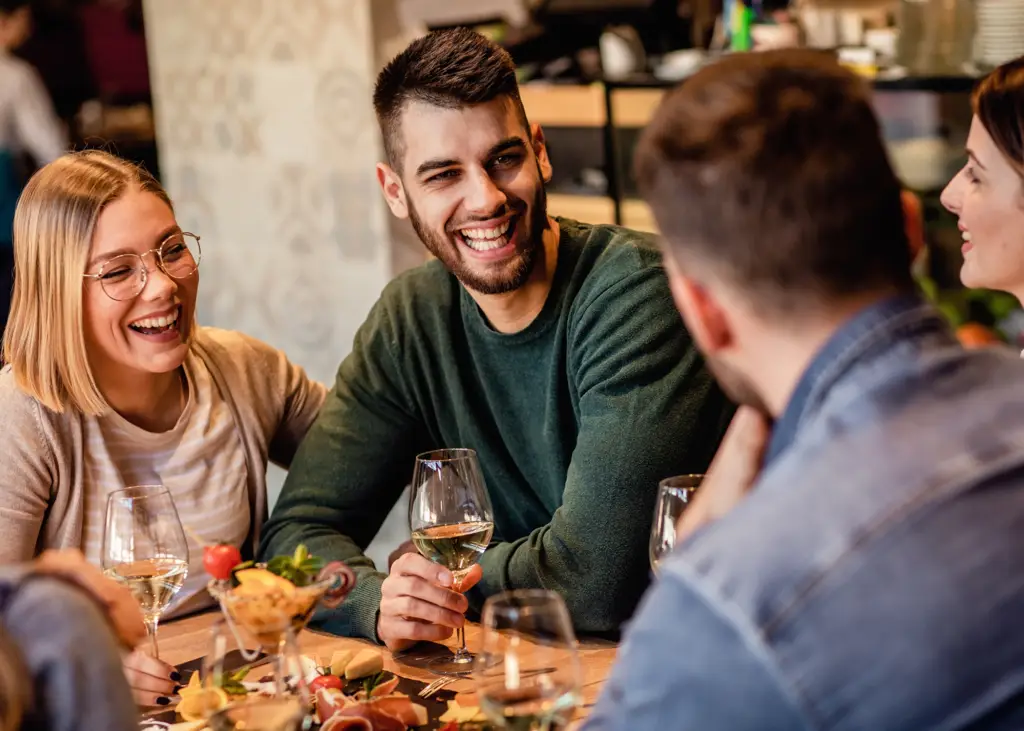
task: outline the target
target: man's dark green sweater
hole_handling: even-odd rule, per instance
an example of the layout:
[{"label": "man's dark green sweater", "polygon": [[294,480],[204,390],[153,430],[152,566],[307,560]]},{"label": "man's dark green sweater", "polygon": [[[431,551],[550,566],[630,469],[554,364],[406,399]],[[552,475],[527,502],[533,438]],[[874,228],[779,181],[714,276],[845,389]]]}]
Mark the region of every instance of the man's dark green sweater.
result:
[{"label": "man's dark green sweater", "polygon": [[273,514],[263,531],[261,557],[290,553],[300,541],[326,560],[342,559],[357,570],[359,584],[341,607],[318,615],[316,624],[331,632],[375,639],[383,575],[363,553],[411,478],[416,453],[442,447],[468,447],[477,450],[494,511],[495,539],[482,557],[483,579],[468,595],[476,607],[485,596],[513,588],[547,588],[564,596],[578,632],[613,632],[630,616],[649,580],[648,541],[658,480],[674,474],[704,472],[732,413],[688,336],[675,309],[654,238],[631,230],[558,219],[561,231],[554,281],[542,312],[521,332],[503,335],[492,329],[471,296],[438,260],[403,274],[388,285],[358,333],[318,419],[298,451]]}]

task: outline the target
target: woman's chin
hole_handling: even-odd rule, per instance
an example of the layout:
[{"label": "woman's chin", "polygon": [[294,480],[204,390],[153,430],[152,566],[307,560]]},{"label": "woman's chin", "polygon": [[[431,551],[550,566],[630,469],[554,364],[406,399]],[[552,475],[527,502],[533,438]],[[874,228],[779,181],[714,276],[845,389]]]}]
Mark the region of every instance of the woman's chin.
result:
[{"label": "woman's chin", "polygon": [[991,283],[987,283],[984,277],[980,276],[974,263],[969,261],[965,261],[962,266],[960,272],[960,279],[962,284],[966,287],[971,289],[980,288],[992,288]]},{"label": "woman's chin", "polygon": [[135,358],[136,369],[140,371],[155,374],[163,374],[175,371],[183,365],[189,349],[188,343],[180,343],[174,347],[159,353]]}]

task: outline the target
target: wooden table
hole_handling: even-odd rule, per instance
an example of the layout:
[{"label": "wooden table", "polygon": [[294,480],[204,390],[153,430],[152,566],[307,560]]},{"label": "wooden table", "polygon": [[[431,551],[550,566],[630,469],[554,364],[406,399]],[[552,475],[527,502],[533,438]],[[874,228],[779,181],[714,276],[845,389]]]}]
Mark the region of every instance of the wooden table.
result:
[{"label": "wooden table", "polygon": [[[210,651],[210,628],[220,615],[215,611],[165,623],[159,629],[160,659],[175,665],[203,656]],[[438,677],[428,671],[402,662],[400,658],[396,660],[387,649],[367,641],[335,636],[306,629],[299,637],[300,652],[309,655],[319,655],[326,664],[336,650],[369,647],[379,648],[383,652],[385,669],[400,676],[429,683]],[[616,654],[616,643],[604,640],[580,639],[579,653],[582,670],[582,704],[577,718],[585,717],[609,674]],[[476,705],[472,680],[466,678],[447,686],[447,690],[455,691],[460,705]],[[471,623],[466,626],[466,640],[470,649],[480,646],[482,630],[478,624]],[[454,637],[448,644],[454,650]]]}]

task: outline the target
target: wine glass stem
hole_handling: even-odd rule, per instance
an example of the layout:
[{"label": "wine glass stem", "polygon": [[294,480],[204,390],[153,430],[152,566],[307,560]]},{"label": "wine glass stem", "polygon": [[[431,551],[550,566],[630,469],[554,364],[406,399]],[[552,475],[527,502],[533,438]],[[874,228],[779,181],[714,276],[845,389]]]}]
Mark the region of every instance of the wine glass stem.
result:
[{"label": "wine glass stem", "polygon": [[465,631],[464,626],[456,629],[460,646],[455,655],[456,659],[462,659],[468,657],[469,654],[466,646]]},{"label": "wine glass stem", "polygon": [[[454,656],[455,660],[461,662],[467,662],[471,657],[466,647],[465,632],[464,625],[457,628],[457,636],[460,646]],[[453,581],[453,589],[462,594],[462,583],[467,571],[454,572]]]},{"label": "wine glass stem", "polygon": [[157,636],[159,617],[145,620],[145,625],[150,644],[150,653],[154,659],[159,659],[159,654]]},{"label": "wine glass stem", "polygon": [[287,638],[283,634],[278,643],[277,649],[275,679],[275,689],[277,697],[285,697],[287,686],[287,664],[286,660]]}]

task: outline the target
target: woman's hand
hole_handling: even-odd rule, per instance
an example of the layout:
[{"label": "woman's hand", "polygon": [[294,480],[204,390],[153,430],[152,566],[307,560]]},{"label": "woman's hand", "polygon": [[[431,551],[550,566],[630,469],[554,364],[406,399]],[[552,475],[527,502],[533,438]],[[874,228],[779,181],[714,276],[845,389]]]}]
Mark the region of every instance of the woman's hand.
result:
[{"label": "woman's hand", "polygon": [[153,706],[168,705],[182,678],[173,667],[151,656],[142,650],[136,650],[124,659],[124,672],[136,703],[140,706]]}]

